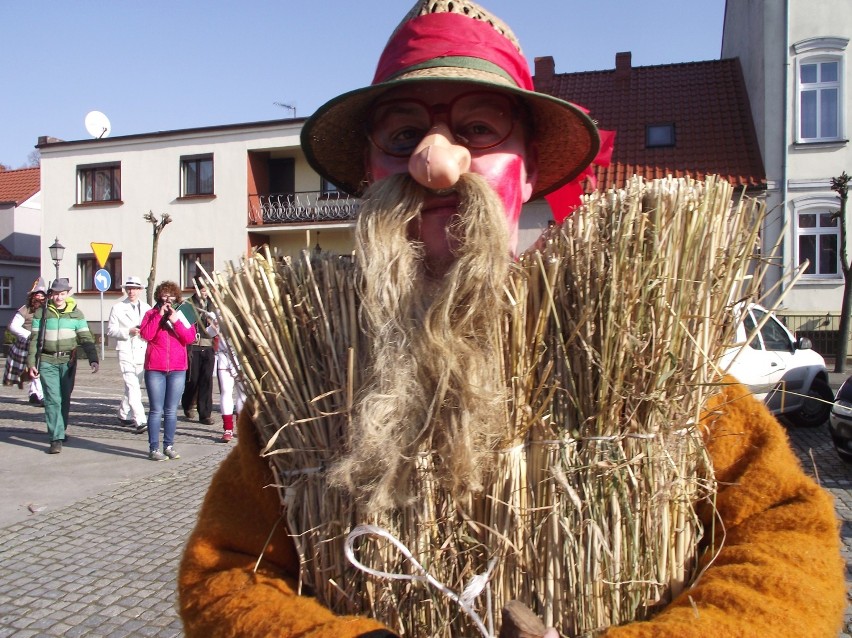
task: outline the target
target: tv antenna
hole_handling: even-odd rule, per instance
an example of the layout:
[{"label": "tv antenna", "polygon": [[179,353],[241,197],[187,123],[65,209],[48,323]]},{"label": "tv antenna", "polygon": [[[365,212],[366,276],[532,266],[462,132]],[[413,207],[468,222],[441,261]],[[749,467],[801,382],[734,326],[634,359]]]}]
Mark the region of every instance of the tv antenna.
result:
[{"label": "tv antenna", "polygon": [[280,102],[273,102],[274,105],[287,109],[292,111],[293,117],[294,119],[296,116],[296,106]]},{"label": "tv antenna", "polygon": [[94,109],[85,115],[85,127],[89,134],[96,139],[108,137],[111,131],[111,125],[107,116],[103,113]]}]

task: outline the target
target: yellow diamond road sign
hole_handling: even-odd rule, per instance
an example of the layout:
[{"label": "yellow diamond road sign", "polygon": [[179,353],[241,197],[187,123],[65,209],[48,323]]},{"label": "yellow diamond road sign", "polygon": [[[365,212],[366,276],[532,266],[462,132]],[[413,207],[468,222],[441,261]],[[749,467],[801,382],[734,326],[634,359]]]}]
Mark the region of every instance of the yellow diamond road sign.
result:
[{"label": "yellow diamond road sign", "polygon": [[113,244],[109,243],[101,243],[91,242],[90,245],[100,268],[104,268],[112,248]]}]

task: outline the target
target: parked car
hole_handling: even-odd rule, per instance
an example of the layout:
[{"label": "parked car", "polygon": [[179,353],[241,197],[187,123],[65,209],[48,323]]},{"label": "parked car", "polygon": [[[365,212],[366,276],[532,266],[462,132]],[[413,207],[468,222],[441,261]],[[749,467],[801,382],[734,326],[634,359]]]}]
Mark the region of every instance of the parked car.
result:
[{"label": "parked car", "polygon": [[[810,340],[804,337],[797,339],[775,315],[757,304],[747,304],[738,309],[736,343],[742,345],[732,349],[724,355],[720,367],[749,388],[757,398],[763,400],[772,413],[795,426],[804,427],[817,427],[828,421],[835,395],[829,385],[828,374],[823,357],[813,350]],[[745,343],[759,325],[758,330],[750,342]]]},{"label": "parked car", "polygon": [[848,377],[843,383],[837,393],[831,410],[829,422],[829,431],[837,453],[844,461],[852,463],[852,377]]}]

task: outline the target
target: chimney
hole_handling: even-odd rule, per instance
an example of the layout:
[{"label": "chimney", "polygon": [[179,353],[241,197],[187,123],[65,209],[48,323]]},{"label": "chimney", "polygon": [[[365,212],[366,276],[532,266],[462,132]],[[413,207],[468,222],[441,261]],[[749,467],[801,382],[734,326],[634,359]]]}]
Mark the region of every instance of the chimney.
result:
[{"label": "chimney", "polygon": [[551,88],[555,71],[555,63],[553,56],[545,56],[534,58],[534,71],[533,82],[535,90],[541,92],[549,92]]},{"label": "chimney", "polygon": [[58,138],[48,136],[38,136],[38,144],[35,146],[39,147],[55,143],[61,142],[65,141]]},{"label": "chimney", "polygon": [[615,79],[619,81],[627,81],[630,77],[632,61],[632,54],[629,52],[620,52],[616,53]]}]

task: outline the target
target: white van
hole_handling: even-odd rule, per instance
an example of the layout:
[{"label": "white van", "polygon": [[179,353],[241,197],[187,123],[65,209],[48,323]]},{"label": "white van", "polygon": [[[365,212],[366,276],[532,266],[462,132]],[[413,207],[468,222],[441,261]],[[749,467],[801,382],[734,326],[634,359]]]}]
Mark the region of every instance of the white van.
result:
[{"label": "white van", "polygon": [[[762,399],[774,415],[781,416],[795,426],[806,427],[818,427],[828,420],[834,397],[828,381],[828,374],[823,357],[812,349],[811,341],[804,337],[796,340],[791,332],[768,310],[756,304],[749,304],[738,310],[741,316],[737,326],[736,343],[741,345],[728,351],[721,360],[720,369],[726,371],[750,389],[758,399]],[[744,343],[765,318],[764,323],[749,344]]]}]

